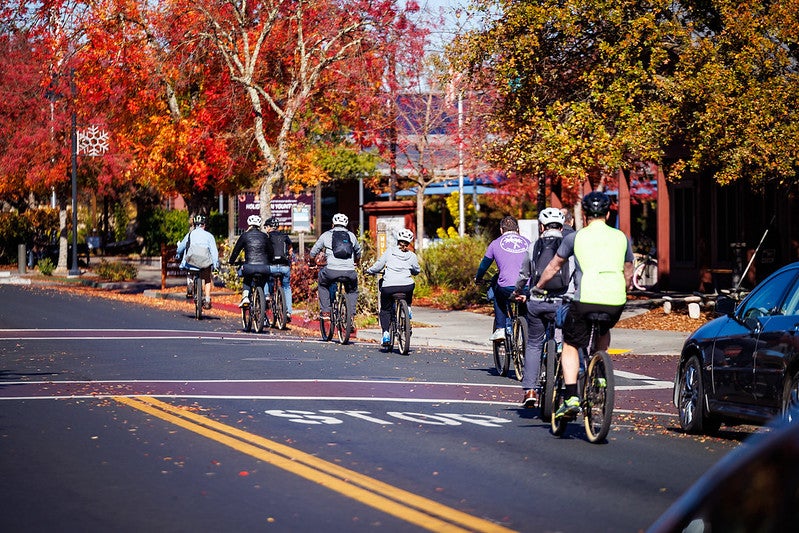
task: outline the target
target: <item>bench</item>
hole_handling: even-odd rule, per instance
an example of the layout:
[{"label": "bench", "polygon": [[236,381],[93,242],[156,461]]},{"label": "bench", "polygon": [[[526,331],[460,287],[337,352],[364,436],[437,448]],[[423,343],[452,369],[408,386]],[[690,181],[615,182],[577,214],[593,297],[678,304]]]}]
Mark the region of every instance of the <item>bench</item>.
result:
[{"label": "bench", "polygon": [[169,245],[162,243],[160,252],[161,264],[161,290],[166,290],[166,280],[167,276],[174,277],[186,276],[186,271],[180,268],[180,260],[177,256],[177,245]]}]

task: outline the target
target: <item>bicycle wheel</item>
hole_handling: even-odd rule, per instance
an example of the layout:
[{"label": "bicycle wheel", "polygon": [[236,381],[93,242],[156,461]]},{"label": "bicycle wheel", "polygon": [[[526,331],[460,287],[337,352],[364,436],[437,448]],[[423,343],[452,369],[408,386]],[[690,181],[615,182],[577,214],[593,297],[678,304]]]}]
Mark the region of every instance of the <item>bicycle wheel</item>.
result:
[{"label": "bicycle wheel", "polygon": [[528,336],[528,326],[526,318],[518,317],[513,320],[511,345],[512,349],[511,355],[513,360],[516,377],[518,381],[522,381],[524,375],[524,371],[526,352],[526,344]]},{"label": "bicycle wheel", "polygon": [[241,308],[241,318],[242,328],[244,332],[250,332],[252,329],[252,317],[251,308],[249,305]]},{"label": "bicycle wheel", "polygon": [[551,412],[550,421],[552,434],[556,436],[561,436],[565,432],[568,422],[564,417],[557,419],[555,417],[556,408],[562,404],[565,399],[565,395],[564,382],[562,373],[562,369],[559,358],[556,358],[555,364],[553,384],[551,397]]},{"label": "bicycle wheel", "polygon": [[632,281],[633,285],[636,289],[644,291],[653,288],[657,283],[657,263],[653,260],[650,259],[645,261],[637,266],[634,271]]},{"label": "bicycle wheel", "polygon": [[[268,300],[265,299],[264,308],[264,324],[266,327],[270,327],[274,326],[275,322],[275,310],[274,306],[275,302],[271,294]],[[268,295],[268,285],[264,283],[264,287],[262,290],[264,296]]]},{"label": "bicycle wheel", "polygon": [[202,319],[203,303],[203,284],[202,280],[199,275],[194,278],[194,293],[195,313],[195,317],[198,321]]},{"label": "bicycle wheel", "polygon": [[257,333],[261,333],[264,329],[265,309],[269,303],[265,301],[265,297],[263,287],[257,286],[252,291],[251,313],[254,324],[254,328]]},{"label": "bicycle wheel", "polygon": [[287,311],[285,297],[282,286],[276,283],[275,286],[275,292],[273,295],[274,317],[275,322],[272,325],[281,330],[286,329],[287,317]]},{"label": "bicycle wheel", "polygon": [[410,339],[411,336],[410,321],[408,317],[408,306],[406,300],[400,300],[396,302],[396,328],[398,340],[398,346],[399,350],[402,355],[407,355],[409,351]]},{"label": "bicycle wheel", "polygon": [[509,370],[510,356],[509,352],[507,348],[505,339],[502,339],[493,341],[493,349],[495,368],[496,371],[499,375],[504,377],[508,375]]},{"label": "bicycle wheel", "polygon": [[611,360],[606,351],[599,351],[594,353],[589,363],[586,375],[583,398],[584,423],[588,439],[592,443],[600,442],[605,439],[610,429],[613,414],[614,396],[614,380]]},{"label": "bicycle wheel", "polygon": [[550,420],[553,412],[553,403],[555,383],[554,379],[557,359],[557,344],[553,339],[549,339],[544,345],[542,355],[541,373],[539,381],[543,392],[540,412],[540,416],[543,421]]},{"label": "bicycle wheel", "polygon": [[341,344],[347,344],[350,338],[352,323],[352,317],[349,312],[348,308],[347,299],[343,293],[338,293],[335,304],[337,311],[336,330],[337,328],[338,338]]},{"label": "bicycle wheel", "polygon": [[320,330],[322,340],[326,341],[330,341],[333,336],[333,325],[335,318],[335,309],[332,305],[329,319],[325,320],[320,316],[319,320]]}]

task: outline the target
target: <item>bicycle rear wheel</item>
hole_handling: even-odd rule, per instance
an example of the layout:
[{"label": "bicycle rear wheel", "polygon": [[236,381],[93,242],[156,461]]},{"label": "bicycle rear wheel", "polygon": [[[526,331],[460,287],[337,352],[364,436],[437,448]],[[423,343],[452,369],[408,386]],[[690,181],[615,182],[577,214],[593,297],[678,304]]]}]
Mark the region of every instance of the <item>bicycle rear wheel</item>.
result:
[{"label": "bicycle rear wheel", "polygon": [[198,321],[202,319],[203,303],[203,283],[201,278],[199,275],[194,278],[194,293],[195,313],[195,317]]},{"label": "bicycle rear wheel", "polygon": [[633,274],[632,283],[635,288],[643,291],[651,289],[657,284],[657,263],[652,260],[647,260],[636,267]]},{"label": "bicycle rear wheel", "polygon": [[349,314],[347,300],[343,293],[338,293],[335,303],[336,309],[336,319],[335,323],[339,340],[341,344],[347,344],[349,341],[352,325],[352,316]]},{"label": "bicycle rear wheel", "polygon": [[264,294],[263,287],[258,286],[253,289],[252,294],[251,312],[255,330],[256,332],[260,333],[264,330],[265,308],[267,305]]},{"label": "bicycle rear wheel", "polygon": [[402,355],[407,355],[409,351],[410,340],[411,334],[410,321],[408,317],[408,306],[406,300],[399,300],[395,302],[396,310],[396,328],[398,340],[398,346],[399,350]]},{"label": "bicycle rear wheel", "polygon": [[522,381],[524,375],[524,371],[526,352],[526,344],[528,336],[528,326],[526,318],[522,317],[516,317],[513,322],[511,346],[512,352],[511,354],[514,365],[515,374],[518,381]]},{"label": "bicycle rear wheel", "polygon": [[553,403],[555,383],[557,352],[557,344],[553,339],[549,339],[543,346],[541,372],[539,380],[543,392],[540,412],[540,416],[543,421],[551,420],[553,409]]},{"label": "bicycle rear wheel", "polygon": [[583,394],[584,423],[588,439],[592,443],[604,441],[610,429],[612,420],[614,401],[614,392],[615,386],[611,359],[606,351],[598,351],[592,356],[587,369]]},{"label": "bicycle rear wheel", "polygon": [[568,422],[564,417],[557,419],[555,417],[556,408],[562,404],[565,399],[564,379],[563,379],[561,363],[558,357],[555,362],[555,367],[552,380],[553,384],[551,397],[551,412],[550,421],[552,434],[556,436],[561,436],[565,432]]},{"label": "bicycle rear wheel", "polygon": [[274,321],[273,326],[274,326],[281,330],[286,329],[287,319],[287,313],[285,297],[282,286],[275,283],[275,292],[273,296],[274,316]]}]

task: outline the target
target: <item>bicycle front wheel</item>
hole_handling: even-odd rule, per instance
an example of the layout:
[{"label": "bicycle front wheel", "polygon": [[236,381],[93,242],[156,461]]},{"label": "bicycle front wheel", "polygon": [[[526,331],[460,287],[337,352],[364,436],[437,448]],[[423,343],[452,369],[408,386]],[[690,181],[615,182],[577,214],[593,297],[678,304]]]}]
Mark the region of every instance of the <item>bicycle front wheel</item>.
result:
[{"label": "bicycle front wheel", "polygon": [[282,286],[275,283],[275,292],[273,296],[274,312],[274,321],[273,326],[274,326],[281,330],[286,329],[287,319],[287,311],[285,297]]},{"label": "bicycle front wheel", "polygon": [[557,345],[554,339],[550,339],[544,344],[542,356],[541,374],[539,380],[543,392],[540,412],[540,416],[543,421],[550,420],[553,412],[553,400],[554,396],[557,353]]},{"label": "bicycle front wheel", "polygon": [[241,308],[241,318],[242,328],[244,332],[250,332],[252,329],[252,317],[251,308],[249,305]]},{"label": "bicycle front wheel", "polygon": [[524,371],[526,352],[526,346],[528,335],[528,326],[526,318],[520,317],[514,318],[512,329],[511,353],[517,380],[522,381],[524,375]]},{"label": "bicycle front wheel", "polygon": [[202,319],[203,303],[203,283],[201,278],[198,276],[194,278],[194,293],[195,313],[195,317],[198,321]]},{"label": "bicycle front wheel", "polygon": [[642,263],[635,268],[632,280],[633,285],[636,289],[644,291],[651,289],[657,284],[657,262],[650,260]]},{"label": "bicycle front wheel", "polygon": [[346,298],[343,294],[339,294],[335,302],[336,310],[336,327],[338,335],[338,338],[341,344],[347,344],[349,341],[352,325],[352,317],[349,312]]},{"label": "bicycle front wheel", "polygon": [[584,423],[588,439],[592,444],[604,441],[611,427],[614,403],[614,392],[615,386],[611,359],[606,351],[599,351],[594,353],[589,363],[585,378],[585,387],[583,393],[583,399]]},{"label": "bicycle front wheel", "polygon": [[398,347],[402,355],[408,355],[410,342],[411,332],[410,321],[408,315],[408,306],[406,300],[399,300],[396,304],[396,327],[398,342]]},{"label": "bicycle front wheel", "polygon": [[252,292],[253,299],[251,305],[251,312],[256,332],[260,333],[264,330],[265,311],[266,303],[263,288],[259,286],[254,288]]}]

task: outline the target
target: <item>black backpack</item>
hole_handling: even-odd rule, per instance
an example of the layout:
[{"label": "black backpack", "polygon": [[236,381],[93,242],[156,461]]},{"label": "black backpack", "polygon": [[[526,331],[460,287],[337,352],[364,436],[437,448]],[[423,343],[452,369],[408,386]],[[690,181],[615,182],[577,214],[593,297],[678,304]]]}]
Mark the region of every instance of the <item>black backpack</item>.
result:
[{"label": "black backpack", "polygon": [[273,263],[288,263],[289,259],[289,250],[286,235],[278,231],[274,231],[269,234],[273,247],[274,252]]},{"label": "black backpack", "polygon": [[[533,248],[532,259],[533,273],[531,284],[535,284],[538,280],[546,267],[554,256],[562,241],[562,237],[552,236],[540,237],[535,243]],[[544,289],[551,292],[564,292],[568,288],[570,276],[569,265],[567,260],[562,266],[559,272],[548,282],[544,285]]]},{"label": "black backpack", "polygon": [[339,259],[348,259],[352,257],[354,253],[354,247],[350,237],[350,232],[343,230],[336,230],[332,232],[332,244],[331,248],[334,256]]}]

